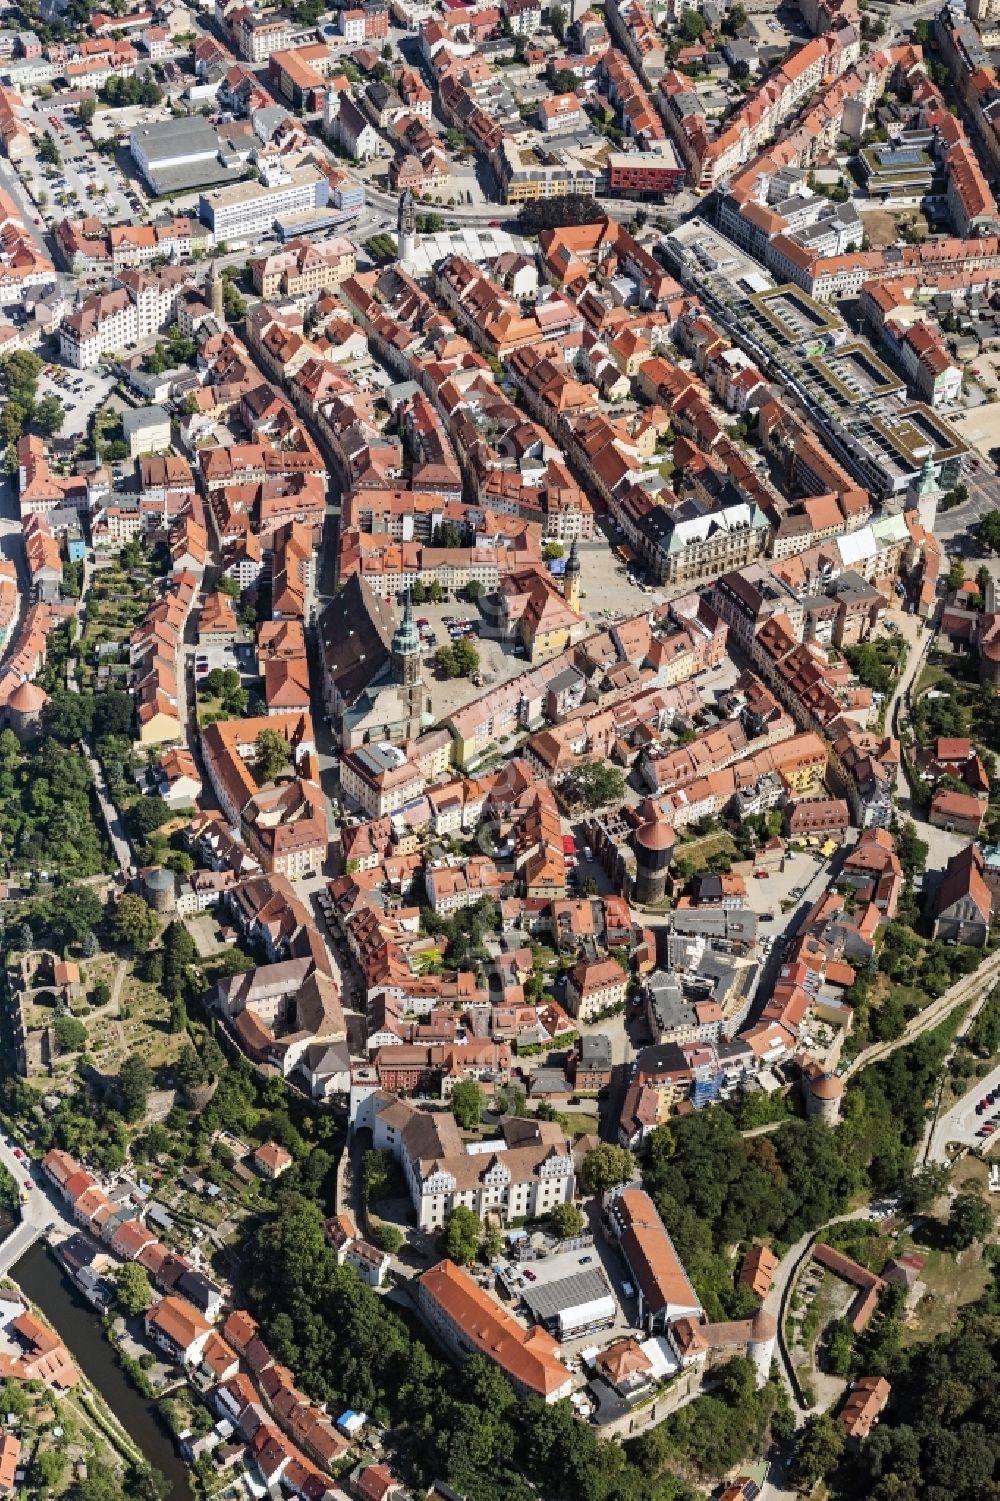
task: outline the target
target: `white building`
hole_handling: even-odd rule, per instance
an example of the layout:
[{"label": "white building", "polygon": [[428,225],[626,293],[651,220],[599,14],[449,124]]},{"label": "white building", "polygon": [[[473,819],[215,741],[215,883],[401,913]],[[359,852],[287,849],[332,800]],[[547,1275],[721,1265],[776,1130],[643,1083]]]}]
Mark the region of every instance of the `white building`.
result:
[{"label": "white building", "polygon": [[376,818],[395,812],[420,795],[424,787],[424,777],[417,766],[409,761],[401,748],[385,743],[367,745],[344,755],[340,768],[341,783],[345,793],[362,807],[369,817]]},{"label": "white building", "polygon": [[150,406],[137,409],[128,408],[123,412],[122,421],[124,436],[129,445],[130,457],[134,459],[141,454],[169,450],[171,446],[171,415],[161,406]]},{"label": "white building", "polygon": [[60,330],[61,355],[65,362],[77,368],[93,368],[106,353],[128,349],[163,330],[175,321],[178,299],[188,282],[188,275],[182,268],[167,266],[156,272],[129,270],[116,279],[110,290],[92,295],[64,320]]},{"label": "white building", "polygon": [[492,1213],[504,1221],[545,1216],[558,1204],[572,1201],[576,1184],[572,1154],[560,1127],[554,1122],[505,1120],[503,1139],[466,1145],[451,1113],[421,1111],[403,1101],[380,1095],[373,1103],[372,1123],[374,1147],[390,1152],[402,1167],[420,1229],[433,1229],[443,1225],[449,1213],[460,1203],[469,1208],[483,1221]]},{"label": "white building", "polygon": [[199,216],[213,231],[217,240],[258,239],[271,232],[277,218],[325,207],[328,200],[328,185],[324,176],[314,167],[302,166],[288,173],[278,168],[267,182],[248,181],[203,193],[199,197]]}]

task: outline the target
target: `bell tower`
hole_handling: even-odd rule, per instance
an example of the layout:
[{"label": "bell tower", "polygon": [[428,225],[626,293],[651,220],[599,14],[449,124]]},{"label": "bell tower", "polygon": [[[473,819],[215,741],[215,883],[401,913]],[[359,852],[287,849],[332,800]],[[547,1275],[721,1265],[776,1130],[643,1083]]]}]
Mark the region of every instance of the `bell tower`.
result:
[{"label": "bell tower", "polygon": [[580,613],[581,577],[581,571],[576,539],[572,543],[564,574],[563,591],[563,596],[569,608],[576,613]]},{"label": "bell tower", "polygon": [[397,258],[400,264],[406,267],[412,266],[417,242],[416,215],[411,191],[407,190],[400,196],[397,223]]}]

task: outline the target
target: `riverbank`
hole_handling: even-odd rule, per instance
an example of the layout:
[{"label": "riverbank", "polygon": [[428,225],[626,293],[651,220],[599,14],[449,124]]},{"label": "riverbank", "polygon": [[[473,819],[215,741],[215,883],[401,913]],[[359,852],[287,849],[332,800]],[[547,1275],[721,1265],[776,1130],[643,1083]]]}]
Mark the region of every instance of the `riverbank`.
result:
[{"label": "riverbank", "polygon": [[115,1350],[105,1335],[100,1315],[87,1303],[47,1247],[38,1243],[19,1261],[10,1278],[60,1336],[83,1375],[85,1381],[69,1395],[70,1402],[80,1396],[80,1405],[92,1428],[127,1461],[144,1461],[166,1477],[169,1487],[164,1501],[192,1501],[189,1473],[155,1404],[138,1393],[117,1361]]}]

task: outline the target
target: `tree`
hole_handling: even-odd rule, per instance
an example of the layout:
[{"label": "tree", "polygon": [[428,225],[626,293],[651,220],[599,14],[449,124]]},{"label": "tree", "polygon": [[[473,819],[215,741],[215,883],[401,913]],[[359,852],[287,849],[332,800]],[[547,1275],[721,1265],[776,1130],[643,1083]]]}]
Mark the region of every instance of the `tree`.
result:
[{"label": "tree", "polygon": [[173,815],[165,802],[157,796],[141,796],[128,810],[125,820],[130,831],[136,839],[142,841],[170,820]]},{"label": "tree", "polygon": [[442,675],[447,678],[454,678],[460,676],[455,659],[453,645],[443,645],[435,652],[435,663]]},{"label": "tree", "polygon": [[132,1123],[142,1118],[147,1108],[149,1092],[153,1083],[153,1074],[148,1064],[139,1054],[133,1053],[123,1063],[113,1087],[113,1094],[116,1106],[126,1121]]},{"label": "tree", "polygon": [[392,1180],[394,1163],[391,1155],[382,1149],[366,1150],[362,1166],[362,1179],[366,1202],[371,1205],[384,1196]]},{"label": "tree", "polygon": [[566,1202],[558,1205],[550,1212],[549,1219],[554,1233],[561,1239],[570,1239],[580,1234],[584,1226],[584,1215],[577,1205],[571,1202]]},{"label": "tree", "polygon": [[57,898],[46,905],[46,923],[54,943],[61,948],[73,943],[85,943],[88,937],[93,937],[93,929],[99,925],[103,917],[104,909],[101,900],[91,888],[83,886],[71,886],[61,890]]},{"label": "tree", "polygon": [[473,1129],[480,1124],[484,1099],[483,1092],[479,1085],[473,1080],[460,1080],[453,1088],[450,1100],[451,1109],[457,1123],[464,1129]]},{"label": "tree", "polygon": [[492,1222],[487,1229],[480,1250],[481,1257],[486,1264],[493,1264],[503,1253],[505,1241],[504,1233],[498,1224]]},{"label": "tree", "polygon": [[207,1075],[202,1059],[191,1044],[187,1042],[174,1067],[174,1082],[186,1100],[190,1101],[194,1091],[206,1081]]},{"label": "tree", "polygon": [[576,92],[581,86],[580,76],[574,70],[564,68],[556,72],[552,81],[552,92],[557,95]]},{"label": "tree", "polygon": [[112,935],[115,940],[125,945],[137,954],[143,953],[149,948],[159,931],[159,923],[156,915],[144,899],[136,894],[125,893],[119,900],[111,925]]},{"label": "tree", "polygon": [[[92,725],[93,733],[97,740],[110,736],[130,737],[133,721],[133,702],[131,696],[122,689],[107,689],[101,691],[94,699]],[[167,817],[171,816],[167,809]]]},{"label": "tree", "polygon": [[987,513],[978,526],[978,539],[981,544],[992,552],[1000,552],[1000,509],[994,509]]},{"label": "tree", "polygon": [[238,290],[232,279],[224,276],[223,287],[223,295],[224,313],[230,323],[236,323],[242,320],[246,312],[246,302]]},{"label": "tree", "polygon": [[638,1169],[635,1157],[627,1149],[607,1143],[601,1143],[587,1154],[581,1167],[581,1182],[588,1193],[601,1194],[636,1177]]},{"label": "tree", "polygon": [[947,1226],[949,1242],[957,1250],[967,1250],[974,1242],[984,1240],[992,1228],[993,1216],[989,1205],[975,1193],[958,1194],[952,1204]]},{"label": "tree", "polygon": [[461,637],[454,643],[452,650],[453,660],[459,676],[470,676],[478,671],[480,663],[480,658],[478,650],[468,639]]},{"label": "tree", "polygon": [[88,99],[80,102],[77,107],[77,114],[84,126],[89,127],[93,122],[96,112],[96,102],[92,99]]},{"label": "tree", "polygon": [[255,775],[262,786],[274,780],[275,776],[288,764],[289,754],[287,742],[278,732],[266,729],[259,732],[255,741],[256,760],[254,766]]},{"label": "tree", "polygon": [[960,589],[965,580],[965,569],[963,564],[959,558],[952,561],[947,577],[947,587],[950,593]]},{"label": "tree", "polygon": [[475,1261],[483,1236],[483,1228],[479,1219],[471,1209],[463,1205],[458,1205],[448,1215],[440,1241],[442,1255],[459,1265]]},{"label": "tree", "polygon": [[34,424],[43,435],[51,437],[59,433],[63,425],[64,415],[62,405],[53,394],[42,398],[35,408],[32,419]]},{"label": "tree", "polygon": [[810,1487],[834,1470],[843,1456],[845,1447],[844,1430],[838,1421],[828,1413],[822,1413],[807,1420],[793,1463],[794,1478],[801,1485]]},{"label": "tree", "polygon": [[46,131],[41,136],[36,148],[36,154],[39,161],[57,168],[62,167],[62,158],[55,140],[50,132]]},{"label": "tree", "polygon": [[80,1051],[86,1046],[87,1038],[86,1026],[76,1018],[64,1014],[56,1016],[52,1024],[52,1029],[61,1054]]},{"label": "tree", "polygon": [[115,1278],[117,1302],[122,1311],[129,1316],[134,1316],[144,1312],[152,1301],[153,1295],[148,1274],[144,1268],[134,1261],[124,1264],[117,1269]]},{"label": "tree", "polygon": [[21,749],[16,737],[8,727],[0,732],[0,771],[10,773],[17,767],[21,758]]},{"label": "tree", "polygon": [[558,542],[553,541],[545,544],[543,548],[543,559],[546,561],[553,561],[563,558],[565,551],[564,546]]},{"label": "tree", "polygon": [[57,1487],[65,1476],[67,1462],[65,1454],[56,1449],[37,1450],[30,1471],[32,1481],[43,1492]]},{"label": "tree", "polygon": [[503,1114],[522,1118],[527,1115],[527,1099],[526,1092],[522,1086],[513,1082],[495,1089],[493,1103],[494,1111],[499,1114]]},{"label": "tree", "polygon": [[584,800],[589,808],[596,809],[613,802],[621,802],[625,796],[625,779],[620,770],[603,762],[592,762],[579,767],[574,774],[575,779],[581,790]]},{"label": "tree", "polygon": [[474,603],[481,598],[483,590],[482,584],[477,580],[470,580],[466,587],[466,595],[469,600]]},{"label": "tree", "polygon": [[682,11],[680,19],[680,34],[687,43],[696,43],[700,40],[706,28],[704,19],[699,12],[688,8]]},{"label": "tree", "polygon": [[560,43],[564,40],[567,21],[567,14],[562,5],[557,4],[549,8],[549,22],[552,32]]},{"label": "tree", "polygon": [[369,1232],[369,1238],[380,1249],[391,1255],[397,1254],[403,1245],[405,1237],[402,1231],[396,1226],[385,1222],[372,1227]]},{"label": "tree", "polygon": [[928,1164],[913,1173],[904,1185],[901,1194],[901,1200],[908,1211],[914,1213],[924,1213],[929,1210],[937,1199],[946,1191],[950,1176],[949,1168],[944,1164]]},{"label": "tree", "polygon": [[850,1373],[852,1367],[855,1337],[851,1324],[846,1318],[836,1320],[831,1326],[827,1338],[827,1361],[830,1369],[834,1374],[846,1378]]},{"label": "tree", "polygon": [[902,826],[896,837],[897,850],[904,874],[908,881],[912,881],[914,876],[925,871],[929,848],[927,843],[918,837],[916,826],[911,820],[907,820]]}]

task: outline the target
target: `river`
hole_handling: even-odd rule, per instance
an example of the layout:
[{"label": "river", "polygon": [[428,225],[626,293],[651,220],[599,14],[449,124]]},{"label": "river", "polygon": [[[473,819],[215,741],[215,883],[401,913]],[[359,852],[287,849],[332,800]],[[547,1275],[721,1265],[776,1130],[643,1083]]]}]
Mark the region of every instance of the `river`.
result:
[{"label": "river", "polygon": [[[132,1386],[117,1363],[97,1314],[86,1302],[43,1243],[39,1242],[14,1266],[11,1275],[29,1299],[39,1307],[66,1344],[67,1348],[149,1463],[166,1476],[171,1486],[166,1501],[192,1501],[188,1473],[155,1407]],[[12,1227],[0,1225],[0,1240]]]}]

